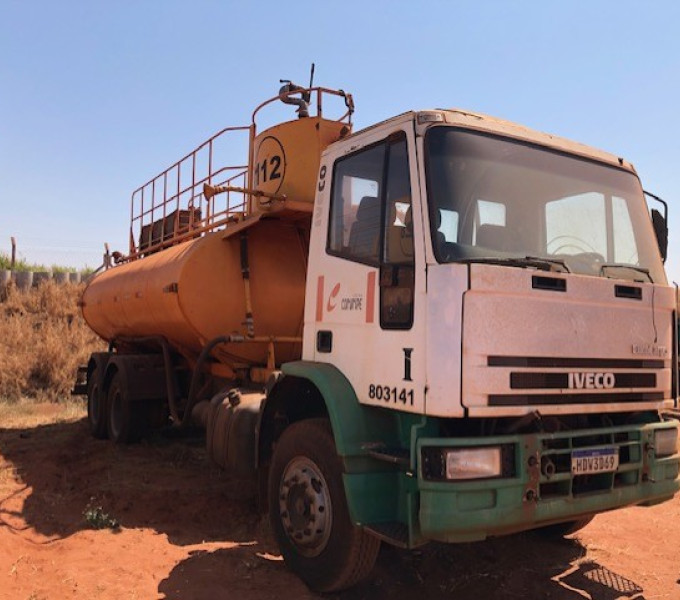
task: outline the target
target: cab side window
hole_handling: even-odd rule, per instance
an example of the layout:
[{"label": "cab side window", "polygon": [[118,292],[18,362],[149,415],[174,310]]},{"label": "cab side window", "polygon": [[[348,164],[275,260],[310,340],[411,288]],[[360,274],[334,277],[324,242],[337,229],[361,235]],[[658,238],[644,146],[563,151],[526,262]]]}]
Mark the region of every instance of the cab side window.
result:
[{"label": "cab side window", "polygon": [[335,161],[327,251],[331,254],[357,262],[380,268],[380,323],[383,329],[409,329],[413,322],[414,276],[414,250],[411,199],[411,188],[406,137],[403,132],[396,132],[385,141]]},{"label": "cab side window", "polygon": [[378,266],[380,257],[381,207],[380,201],[386,146],[382,143],[337,161],[335,165],[332,194],[330,227],[328,243],[329,253],[358,262]]}]

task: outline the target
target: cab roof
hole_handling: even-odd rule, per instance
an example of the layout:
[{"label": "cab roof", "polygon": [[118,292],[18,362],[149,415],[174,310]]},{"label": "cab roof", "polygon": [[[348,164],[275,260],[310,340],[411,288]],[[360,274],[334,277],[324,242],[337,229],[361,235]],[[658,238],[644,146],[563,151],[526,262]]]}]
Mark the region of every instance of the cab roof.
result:
[{"label": "cab roof", "polygon": [[409,111],[380,122],[356,132],[348,137],[354,137],[383,126],[406,120],[413,120],[418,124],[427,124],[434,125],[445,124],[499,135],[535,144],[606,163],[635,173],[635,169],[631,163],[618,156],[590,146],[564,138],[532,129],[523,125],[499,118],[458,108],[436,109],[418,111]]}]

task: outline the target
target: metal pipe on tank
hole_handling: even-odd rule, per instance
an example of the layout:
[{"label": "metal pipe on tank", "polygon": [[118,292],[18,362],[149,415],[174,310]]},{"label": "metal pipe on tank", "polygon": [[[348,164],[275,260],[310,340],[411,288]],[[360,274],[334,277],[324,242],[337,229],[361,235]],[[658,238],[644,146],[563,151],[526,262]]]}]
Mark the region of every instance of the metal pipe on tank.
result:
[{"label": "metal pipe on tank", "polygon": [[200,354],[193,370],[186,407],[180,425],[184,427],[190,424],[192,416],[192,411],[198,400],[198,381],[202,373],[203,365],[209,356],[211,352],[217,345],[230,342],[233,336],[218,336],[207,343],[203,348]]},{"label": "metal pipe on tank", "polygon": [[[310,93],[304,88],[295,84],[288,80],[281,80],[281,83],[286,84],[279,89],[279,98],[283,103],[298,106],[297,114],[299,118],[304,118],[309,117],[309,109]],[[289,95],[295,93],[301,93],[301,98],[294,98]]]}]

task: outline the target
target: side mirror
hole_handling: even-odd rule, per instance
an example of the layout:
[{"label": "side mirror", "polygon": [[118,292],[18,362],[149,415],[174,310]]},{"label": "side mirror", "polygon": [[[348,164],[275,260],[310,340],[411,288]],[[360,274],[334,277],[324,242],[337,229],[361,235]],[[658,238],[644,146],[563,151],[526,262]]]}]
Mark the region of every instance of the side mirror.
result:
[{"label": "side mirror", "polygon": [[652,223],[663,262],[665,263],[667,257],[668,235],[668,228],[666,219],[661,214],[658,210],[652,208],[651,213]]},{"label": "side mirror", "polygon": [[663,199],[643,189],[643,193],[650,198],[660,203],[663,207],[663,215],[658,209],[651,209],[651,218],[662,260],[665,264],[667,258],[668,236],[668,205]]}]

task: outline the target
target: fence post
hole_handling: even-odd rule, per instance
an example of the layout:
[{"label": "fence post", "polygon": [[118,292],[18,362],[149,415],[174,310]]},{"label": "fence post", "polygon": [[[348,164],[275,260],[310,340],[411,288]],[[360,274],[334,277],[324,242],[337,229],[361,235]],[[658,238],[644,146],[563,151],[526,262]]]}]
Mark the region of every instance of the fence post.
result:
[{"label": "fence post", "polygon": [[16,241],[14,237],[12,235],[11,240],[12,249],[11,254],[11,259],[10,270],[14,271],[16,256]]}]

